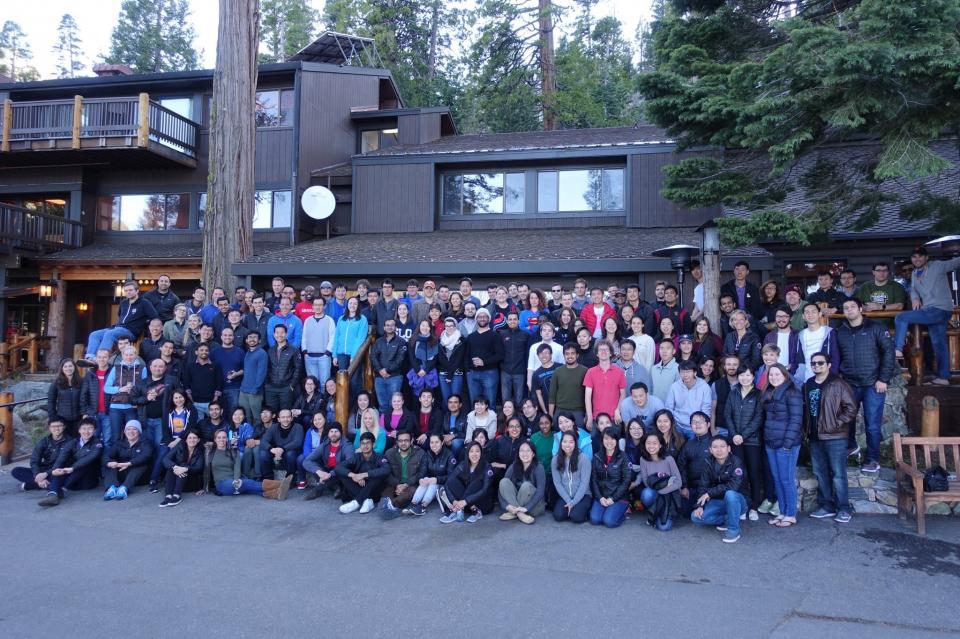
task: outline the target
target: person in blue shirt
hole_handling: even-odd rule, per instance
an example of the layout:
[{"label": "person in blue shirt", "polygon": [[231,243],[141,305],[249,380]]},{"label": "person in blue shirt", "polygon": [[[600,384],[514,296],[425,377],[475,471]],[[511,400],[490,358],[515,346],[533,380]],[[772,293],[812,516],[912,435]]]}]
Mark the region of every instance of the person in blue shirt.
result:
[{"label": "person in blue shirt", "polygon": [[300,348],[302,332],[302,322],[292,311],[292,302],[285,297],[280,300],[278,313],[269,319],[267,325],[267,334],[268,344],[271,348],[276,346],[276,343],[273,332],[276,325],[284,325],[287,330],[287,342],[291,344],[296,350]]},{"label": "person in blue shirt", "polygon": [[215,345],[211,350],[210,359],[218,366],[221,373],[221,384],[222,394],[220,399],[225,413],[228,414],[234,407],[238,406],[246,352],[243,348],[234,344],[234,330],[228,326],[221,330],[219,345]]},{"label": "person in blue shirt", "polygon": [[[213,320],[220,311],[217,305],[218,299],[227,297],[223,288],[219,287],[214,287],[210,298],[211,302],[202,307],[199,311],[199,314],[203,323],[212,325]],[[228,304],[230,300],[227,298]]]},{"label": "person in blue shirt", "polygon": [[248,334],[245,340],[247,349],[243,361],[243,374],[240,379],[240,391],[237,404],[246,411],[246,420],[251,423],[261,415],[264,385],[268,369],[268,356],[266,351],[260,347],[260,334],[255,331]]}]

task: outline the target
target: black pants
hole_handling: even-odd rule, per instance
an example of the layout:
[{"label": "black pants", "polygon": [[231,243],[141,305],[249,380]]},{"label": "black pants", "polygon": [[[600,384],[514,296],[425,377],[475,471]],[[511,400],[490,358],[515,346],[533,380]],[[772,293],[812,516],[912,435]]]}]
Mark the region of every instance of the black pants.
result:
[{"label": "black pants", "polygon": [[764,476],[765,453],[763,446],[742,445],[734,447],[734,454],[743,461],[746,467],[747,478],[747,485],[744,491],[747,495],[750,509],[755,510],[759,507],[764,498],[765,474]]},{"label": "black pants", "polygon": [[368,478],[362,486],[348,477],[339,477],[340,483],[343,490],[342,498],[345,502],[352,500],[356,501],[361,504],[367,499],[378,499],[383,489],[384,481],[379,478],[372,479]]},{"label": "black pants", "polygon": [[263,406],[271,409],[275,415],[282,409],[290,409],[293,405],[293,393],[290,387],[280,386],[265,385],[264,390]]},{"label": "black pants", "polygon": [[[30,467],[20,467],[12,469],[11,474],[17,481],[25,484],[24,490],[38,490],[39,486],[34,482],[34,474]],[[41,471],[48,473],[48,479],[53,479],[49,474],[52,468],[53,467],[41,469]]]},{"label": "black pants", "polygon": [[[260,471],[262,479],[274,479],[274,456],[268,449],[259,448],[260,464]],[[297,450],[289,450],[284,452],[279,463],[281,468],[285,469],[288,475],[296,476],[297,470],[297,458],[299,454]]]},{"label": "black pants", "polygon": [[[466,486],[462,482],[458,477],[450,477],[444,487],[447,494],[451,501],[463,499],[465,495],[475,493],[483,484],[483,479],[476,479]],[[475,507],[484,514],[488,514],[493,511],[494,503],[494,489],[488,489],[476,502],[472,503],[468,501],[466,507],[468,508]],[[491,487],[497,485],[491,482]]]},{"label": "black pants", "polygon": [[166,495],[181,495],[184,489],[189,486],[195,488],[201,481],[202,471],[198,472],[188,472],[185,477],[177,476],[172,469],[167,469],[164,482]]},{"label": "black pants", "polygon": [[48,492],[55,492],[62,498],[64,494],[64,490],[89,490],[97,487],[99,483],[99,467],[95,464],[88,464],[67,475],[52,476]]},{"label": "black pants", "polygon": [[568,520],[574,523],[583,523],[588,519],[592,501],[587,495],[578,502],[573,507],[568,514],[564,501],[558,498],[553,509],[553,513],[554,519],[558,522],[562,522]]},{"label": "black pants", "polygon": [[115,468],[103,467],[104,482],[107,487],[124,485],[130,491],[134,486],[144,484],[146,481],[149,468],[149,464],[138,466],[132,466],[123,471],[119,471]]}]

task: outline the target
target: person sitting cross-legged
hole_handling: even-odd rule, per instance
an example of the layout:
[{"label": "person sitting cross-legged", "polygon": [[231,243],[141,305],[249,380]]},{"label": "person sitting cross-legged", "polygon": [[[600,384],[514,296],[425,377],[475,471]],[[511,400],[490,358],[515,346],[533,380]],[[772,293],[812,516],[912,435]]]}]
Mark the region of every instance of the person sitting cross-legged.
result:
[{"label": "person sitting cross-legged", "polygon": [[336,474],[341,486],[342,492],[348,499],[339,509],[341,513],[348,514],[359,511],[362,515],[370,512],[375,508],[374,500],[382,491],[386,478],[390,473],[390,465],[385,457],[374,453],[373,449],[376,438],[372,432],[362,432],[359,438],[359,449],[352,457],[337,464]]},{"label": "person sitting cross-legged", "polygon": [[545,469],[537,460],[535,449],[529,441],[523,441],[519,446],[513,462],[507,469],[498,486],[499,501],[504,513],[500,516],[501,520],[517,519],[525,524],[533,524],[536,518],[545,512],[547,483]]},{"label": "person sitting cross-legged", "polygon": [[311,500],[316,499],[328,491],[332,493],[335,499],[340,496],[340,489],[335,472],[338,464],[351,458],[354,454],[353,444],[343,436],[343,428],[339,422],[333,421],[326,424],[320,444],[311,451],[303,461],[303,468],[306,473],[316,477],[317,483],[315,487],[307,493],[304,500]]},{"label": "person sitting cross-legged", "polygon": [[153,443],[142,436],[142,426],[138,420],[129,420],[125,425],[123,436],[104,457],[103,472],[104,482],[108,487],[104,495],[105,501],[126,499],[134,486],[145,481],[154,455]]},{"label": "person sitting cross-legged", "polygon": [[419,484],[419,480],[425,476],[426,452],[419,446],[412,446],[412,440],[413,434],[408,431],[397,431],[396,446],[387,450],[385,456],[390,466],[390,473],[386,478],[382,494],[383,507],[381,514],[384,519],[392,519],[402,514],[403,510],[411,500]]}]

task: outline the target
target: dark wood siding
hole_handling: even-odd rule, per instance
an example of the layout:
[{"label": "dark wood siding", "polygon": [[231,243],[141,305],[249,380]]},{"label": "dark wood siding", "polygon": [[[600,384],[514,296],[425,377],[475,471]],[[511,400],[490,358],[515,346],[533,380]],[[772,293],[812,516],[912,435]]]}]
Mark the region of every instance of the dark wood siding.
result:
[{"label": "dark wood siding", "polygon": [[579,227],[586,228],[623,226],[626,219],[622,216],[605,216],[559,217],[555,218],[543,217],[533,217],[518,215],[486,215],[471,219],[440,219],[438,230],[469,230],[492,229],[535,229]]},{"label": "dark wood siding", "polygon": [[263,128],[257,130],[255,141],[256,146],[255,161],[255,180],[258,185],[285,181],[288,185],[292,175],[292,163],[294,140],[294,132],[292,128]]},{"label": "dark wood siding", "polygon": [[402,115],[397,118],[398,137],[400,145],[414,145],[422,143],[420,137],[421,117],[417,114],[410,114],[406,115]]},{"label": "dark wood siding", "polygon": [[354,199],[352,232],[360,233],[399,231],[408,232],[426,232],[434,230],[433,195],[434,168],[432,164],[391,164],[387,165],[361,165],[355,167]]},{"label": "dark wood siding", "polygon": [[691,210],[670,202],[660,194],[664,177],[663,168],[695,154],[651,153],[632,155],[630,175],[630,214],[627,222],[627,226],[647,228],[685,226],[697,226],[720,214],[719,207],[704,208]]}]

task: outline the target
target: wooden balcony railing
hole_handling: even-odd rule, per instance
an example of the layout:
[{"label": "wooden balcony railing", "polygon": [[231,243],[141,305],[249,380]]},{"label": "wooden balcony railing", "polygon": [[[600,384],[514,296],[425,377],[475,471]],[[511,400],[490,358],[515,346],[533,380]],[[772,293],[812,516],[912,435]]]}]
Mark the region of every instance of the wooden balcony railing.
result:
[{"label": "wooden balcony railing", "polygon": [[0,244],[5,244],[15,249],[23,249],[39,252],[44,252],[82,246],[83,238],[82,224],[78,221],[70,220],[53,215],[38,212],[7,204],[0,203]]},{"label": "wooden balcony railing", "polygon": [[12,143],[45,141],[70,140],[72,149],[81,149],[83,139],[128,138],[139,147],[147,147],[151,141],[173,149],[191,157],[196,157],[199,125],[150,99],[146,92],[136,96],[101,98],[85,98],[76,95],[72,100],[59,100],[16,102],[6,99],[3,104],[2,131],[0,151],[10,152]]}]

